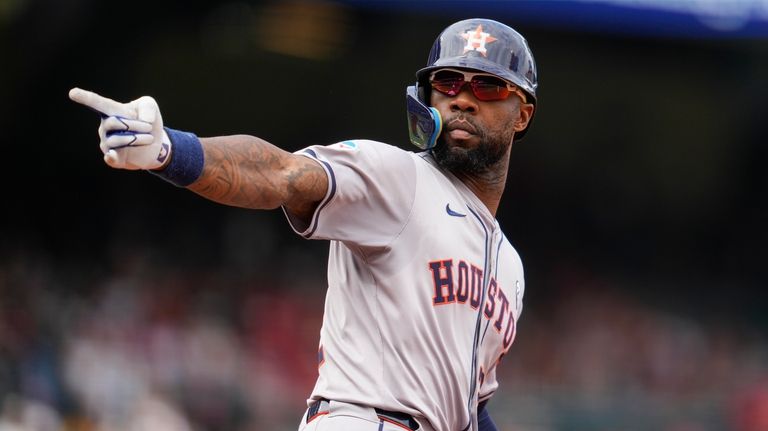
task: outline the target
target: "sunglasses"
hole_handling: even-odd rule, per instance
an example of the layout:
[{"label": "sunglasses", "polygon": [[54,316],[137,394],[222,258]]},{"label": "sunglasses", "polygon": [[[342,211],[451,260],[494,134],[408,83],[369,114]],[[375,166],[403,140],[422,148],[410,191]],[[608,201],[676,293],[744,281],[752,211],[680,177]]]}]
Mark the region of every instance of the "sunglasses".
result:
[{"label": "sunglasses", "polygon": [[475,73],[446,68],[437,70],[431,73],[429,79],[432,88],[443,94],[452,97],[458,95],[466,83],[469,83],[473,94],[479,101],[494,101],[507,99],[511,93],[517,94],[521,99],[523,103],[526,103],[526,95],[516,86],[500,78],[490,74],[484,73]]}]

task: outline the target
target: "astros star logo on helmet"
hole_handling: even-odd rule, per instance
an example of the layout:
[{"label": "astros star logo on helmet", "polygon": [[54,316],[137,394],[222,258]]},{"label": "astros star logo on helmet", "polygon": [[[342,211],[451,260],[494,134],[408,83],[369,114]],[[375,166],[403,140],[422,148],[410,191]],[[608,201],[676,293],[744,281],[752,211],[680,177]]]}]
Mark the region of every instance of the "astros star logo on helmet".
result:
[{"label": "astros star logo on helmet", "polygon": [[487,56],[486,44],[496,41],[497,39],[491,36],[489,33],[483,32],[482,25],[480,25],[473,31],[467,31],[460,36],[468,41],[464,49],[464,53],[471,51],[475,51],[480,52],[483,56]]}]

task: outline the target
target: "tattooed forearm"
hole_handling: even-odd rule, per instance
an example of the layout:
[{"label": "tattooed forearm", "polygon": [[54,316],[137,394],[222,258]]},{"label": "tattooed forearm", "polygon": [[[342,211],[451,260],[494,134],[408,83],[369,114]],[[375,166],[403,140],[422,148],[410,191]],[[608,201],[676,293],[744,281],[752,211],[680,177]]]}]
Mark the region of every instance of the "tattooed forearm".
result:
[{"label": "tattooed forearm", "polygon": [[280,149],[260,139],[249,136],[227,136],[229,137],[204,138],[205,165],[202,177],[188,188],[213,201],[240,207],[267,209],[285,205],[303,212],[321,200],[327,188],[324,171],[317,163],[302,156],[297,156]]}]

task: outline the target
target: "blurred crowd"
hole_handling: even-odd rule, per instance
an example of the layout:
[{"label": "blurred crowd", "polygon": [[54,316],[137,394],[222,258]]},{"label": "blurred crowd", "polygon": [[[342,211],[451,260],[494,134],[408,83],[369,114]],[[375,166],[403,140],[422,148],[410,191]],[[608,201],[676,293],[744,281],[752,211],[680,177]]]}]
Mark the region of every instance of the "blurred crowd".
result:
[{"label": "blurred crowd", "polygon": [[[308,274],[305,285],[284,286],[260,275],[234,275],[224,270],[156,265],[152,254],[126,253],[109,268],[99,270],[86,265],[61,264],[43,254],[21,254],[0,259],[0,431],[218,431],[295,430],[316,377],[315,357],[325,289],[323,275]],[[564,277],[557,293],[524,308],[517,340],[499,368],[500,388],[490,405],[500,429],[510,431],[546,431],[563,430],[768,431],[768,339],[756,328],[712,324],[710,320],[666,312],[637,300],[630,292],[604,282]],[[537,286],[528,284],[529,296]]]}]

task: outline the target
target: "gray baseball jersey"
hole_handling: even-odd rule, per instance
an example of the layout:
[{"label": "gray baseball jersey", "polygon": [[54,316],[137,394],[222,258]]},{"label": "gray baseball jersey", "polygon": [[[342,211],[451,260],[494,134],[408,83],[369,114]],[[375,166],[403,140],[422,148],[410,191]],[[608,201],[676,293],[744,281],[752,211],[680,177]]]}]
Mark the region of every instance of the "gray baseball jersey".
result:
[{"label": "gray baseball jersey", "polygon": [[328,267],[328,288],[318,354],[319,377],[309,400],[324,398],[403,412],[428,421],[437,430],[457,430],[477,429],[476,404],[491,397],[498,385],[495,372],[501,358],[508,351],[516,334],[516,323],[521,313],[524,282],[521,260],[484,204],[457,178],[437,166],[430,153],[414,153],[375,141],[356,140],[304,149],[299,153],[319,161],[326,171],[330,187],[324,200],[319,204],[308,227],[290,224],[304,238],[331,240]]}]

